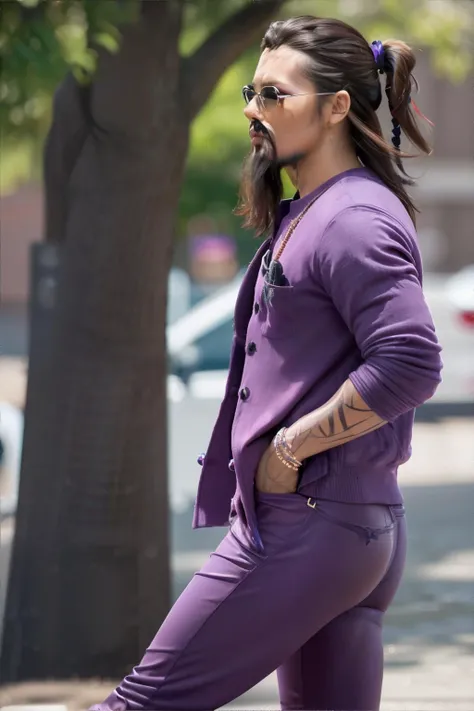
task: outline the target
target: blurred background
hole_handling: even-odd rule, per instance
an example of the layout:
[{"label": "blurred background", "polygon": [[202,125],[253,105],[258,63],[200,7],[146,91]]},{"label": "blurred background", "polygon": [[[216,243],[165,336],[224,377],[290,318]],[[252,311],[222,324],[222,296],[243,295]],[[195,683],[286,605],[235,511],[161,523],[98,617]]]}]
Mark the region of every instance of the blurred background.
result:
[{"label": "blurred background", "polygon": [[[0,617],[2,705],[37,703],[83,708],[108,694],[112,680],[118,680],[138,659],[170,605],[223,536],[225,529],[190,530],[199,473],[196,457],[206,448],[225,388],[233,324],[233,307],[243,273],[258,244],[235,216],[240,168],[249,145],[240,87],[251,81],[263,32],[272,19],[305,13],[339,17],[358,27],[369,40],[396,37],[410,42],[417,53],[418,105],[434,124],[429,136],[435,151],[429,159],[412,158],[405,166],[418,183],[412,191],[420,209],[418,229],[425,268],[425,292],[443,348],[443,381],[434,398],[417,412],[412,458],[400,472],[409,517],[410,549],[405,581],[388,616],[386,631],[387,668],[383,710],[466,710],[474,707],[474,64],[474,3],[467,0],[261,0],[2,0],[0,7],[0,139],[0,492],[1,496]],[[230,707],[277,708],[277,692],[273,675]],[[381,109],[383,124],[390,131],[388,111]]]}]

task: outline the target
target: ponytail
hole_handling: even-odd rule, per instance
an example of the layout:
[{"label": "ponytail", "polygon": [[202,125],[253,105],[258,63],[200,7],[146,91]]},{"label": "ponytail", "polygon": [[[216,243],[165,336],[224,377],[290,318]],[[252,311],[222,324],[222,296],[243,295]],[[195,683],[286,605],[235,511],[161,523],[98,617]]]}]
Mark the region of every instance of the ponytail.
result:
[{"label": "ponytail", "polygon": [[[378,72],[382,75],[386,75],[385,91],[392,120],[392,147],[385,141],[378,118],[374,111],[381,104],[381,94],[374,106],[361,117],[359,112],[351,111],[348,117],[352,125],[352,134],[355,141],[360,159],[384,181],[399,198],[415,223],[417,209],[404,187],[414,185],[414,181],[407,175],[401,159],[417,156],[400,150],[402,132],[418,150],[430,156],[433,151],[418,127],[415,112],[431,125],[433,125],[419,110],[412,97],[413,90],[418,90],[419,86],[412,73],[416,63],[415,55],[407,44],[398,40],[388,40],[383,43],[379,41],[372,42],[371,47]],[[398,166],[400,174],[394,169],[393,162]]]}]

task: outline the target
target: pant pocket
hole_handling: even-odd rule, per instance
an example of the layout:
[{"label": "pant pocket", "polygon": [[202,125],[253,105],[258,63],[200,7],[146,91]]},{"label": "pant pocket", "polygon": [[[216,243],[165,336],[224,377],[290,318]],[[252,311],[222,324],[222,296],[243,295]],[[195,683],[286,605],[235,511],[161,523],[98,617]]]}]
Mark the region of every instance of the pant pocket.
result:
[{"label": "pant pocket", "polygon": [[263,542],[265,553],[270,554],[275,553],[283,547],[289,547],[294,540],[298,538],[313,513],[306,505],[307,498],[295,493],[275,494],[256,492],[255,502],[258,528]]},{"label": "pant pocket", "polygon": [[[375,506],[368,504],[355,505],[347,504],[334,504],[333,507],[337,511],[327,511],[328,503],[311,499],[307,502],[315,512],[315,513],[329,522],[353,532],[359,536],[367,545],[372,541],[376,541],[383,535],[394,531],[396,524],[396,520],[391,510],[391,507]],[[344,512],[347,512],[347,506],[354,507],[353,512],[355,521],[352,516],[344,516]],[[337,507],[341,508],[341,512],[338,516]]]}]

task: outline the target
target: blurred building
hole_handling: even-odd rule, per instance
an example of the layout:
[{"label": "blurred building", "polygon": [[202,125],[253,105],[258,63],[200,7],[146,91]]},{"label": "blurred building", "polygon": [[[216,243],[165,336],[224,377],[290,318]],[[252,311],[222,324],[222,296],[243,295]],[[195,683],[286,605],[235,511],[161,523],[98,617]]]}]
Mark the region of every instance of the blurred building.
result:
[{"label": "blurred building", "polygon": [[412,192],[420,205],[421,213],[418,222],[419,233],[426,269],[432,271],[453,272],[468,264],[474,264],[474,93],[473,89],[474,75],[469,76],[464,82],[456,85],[433,75],[428,53],[419,52],[416,74],[420,84],[420,92],[417,102],[423,112],[434,124],[434,155],[421,162],[407,162],[408,172],[415,177],[421,176],[418,187]]}]

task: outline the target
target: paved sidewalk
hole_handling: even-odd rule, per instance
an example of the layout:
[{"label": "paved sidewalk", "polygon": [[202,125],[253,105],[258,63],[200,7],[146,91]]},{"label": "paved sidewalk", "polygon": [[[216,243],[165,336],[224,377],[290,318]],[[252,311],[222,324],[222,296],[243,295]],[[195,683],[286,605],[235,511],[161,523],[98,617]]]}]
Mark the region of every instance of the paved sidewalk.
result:
[{"label": "paved sidewalk", "polygon": [[[383,701],[381,711],[474,711],[474,659],[447,647],[428,648],[421,646],[417,647],[388,649]],[[0,689],[0,708],[16,705],[15,711],[22,711],[21,706],[33,704],[43,706],[42,711],[84,711],[91,705],[105,698],[113,687],[112,683],[93,682],[62,682],[28,683]],[[279,708],[274,675],[271,675],[239,701],[224,707],[225,711],[237,710],[242,711],[275,711]],[[416,653],[416,668],[410,668],[410,661]]]}]

